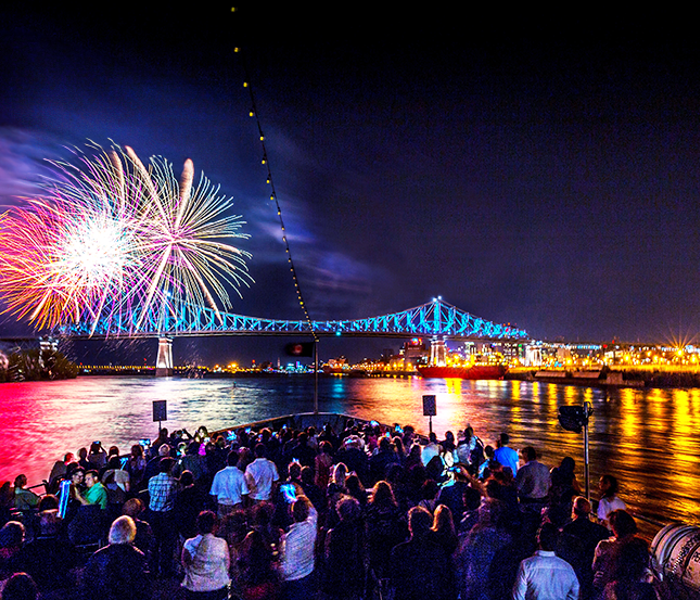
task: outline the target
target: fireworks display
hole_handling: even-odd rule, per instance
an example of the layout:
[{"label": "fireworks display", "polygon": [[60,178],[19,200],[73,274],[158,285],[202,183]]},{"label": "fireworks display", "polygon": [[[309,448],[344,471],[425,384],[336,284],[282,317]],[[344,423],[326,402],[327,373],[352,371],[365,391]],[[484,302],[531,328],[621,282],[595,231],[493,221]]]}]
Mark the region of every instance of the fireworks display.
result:
[{"label": "fireworks display", "polygon": [[126,314],[134,332],[148,324],[149,329],[158,329],[167,316],[181,315],[189,307],[210,307],[220,319],[219,310],[231,308],[229,292],[251,283],[245,261],[251,255],[230,244],[231,239],[250,237],[240,231],[243,221],[229,214],[233,201],[225,196],[202,175],[195,187],[193,162],[187,159],[179,182],[170,163],[156,156],[145,165],[131,148],[91,146],[88,154],[78,152],[76,164],[54,163],[58,177],[47,182],[42,196],[26,200],[25,204],[0,216],[0,290],[9,310],[39,328],[83,322],[90,323],[93,333],[99,321],[121,320]]}]

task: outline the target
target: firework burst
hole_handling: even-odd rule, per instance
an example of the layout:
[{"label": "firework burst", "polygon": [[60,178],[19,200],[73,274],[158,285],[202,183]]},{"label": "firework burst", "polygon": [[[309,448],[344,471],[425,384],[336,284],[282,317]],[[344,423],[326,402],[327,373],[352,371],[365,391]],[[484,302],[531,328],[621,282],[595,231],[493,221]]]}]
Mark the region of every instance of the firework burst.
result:
[{"label": "firework burst", "polygon": [[221,320],[219,310],[231,308],[229,292],[251,283],[245,260],[251,256],[230,243],[232,239],[250,237],[239,231],[244,222],[229,214],[233,203],[202,175],[194,187],[194,165],[188,158],[179,182],[170,163],[159,157],[152,158],[146,167],[131,148],[112,147],[109,151],[93,145],[90,155],[76,152],[77,164],[53,163],[59,177],[47,182],[43,196],[27,200],[25,205],[6,213],[0,220],[0,290],[10,310],[39,328],[82,322],[90,323],[93,333],[99,322],[127,319],[133,329],[160,329],[168,316],[182,315],[190,307],[209,306]]}]

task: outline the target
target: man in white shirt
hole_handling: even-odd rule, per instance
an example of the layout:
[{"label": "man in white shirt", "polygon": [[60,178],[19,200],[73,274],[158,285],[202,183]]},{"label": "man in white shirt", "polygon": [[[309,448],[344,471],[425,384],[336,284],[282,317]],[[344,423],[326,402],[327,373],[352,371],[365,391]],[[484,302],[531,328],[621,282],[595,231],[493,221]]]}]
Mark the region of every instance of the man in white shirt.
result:
[{"label": "man in white shirt", "polygon": [[556,545],[558,533],[556,526],[550,523],[544,523],[538,533],[538,545],[540,549],[532,556],[521,562],[518,571],[512,594],[513,600],[577,600],[579,596],[579,583],[572,566],[567,562],[555,555],[554,549]]},{"label": "man in white shirt", "polygon": [[256,459],[246,467],[245,477],[248,488],[250,492],[250,498],[257,502],[268,500],[272,493],[272,485],[279,480],[278,472],[274,463],[266,458],[266,448],[263,443],[258,443],[255,448]]},{"label": "man in white shirt", "polygon": [[212,483],[210,494],[216,498],[218,509],[218,517],[221,519],[235,510],[243,507],[244,499],[249,493],[244,473],[237,468],[238,456],[238,450],[231,450],[228,455],[227,460],[227,467],[216,473]]},{"label": "man in white shirt", "polygon": [[515,483],[518,493],[520,499],[521,505],[529,505],[530,509],[535,511],[539,514],[545,505],[551,485],[551,477],[549,468],[545,465],[537,461],[537,454],[535,450],[532,446],[527,446],[521,450],[522,457],[525,463],[519,468],[515,479]]}]

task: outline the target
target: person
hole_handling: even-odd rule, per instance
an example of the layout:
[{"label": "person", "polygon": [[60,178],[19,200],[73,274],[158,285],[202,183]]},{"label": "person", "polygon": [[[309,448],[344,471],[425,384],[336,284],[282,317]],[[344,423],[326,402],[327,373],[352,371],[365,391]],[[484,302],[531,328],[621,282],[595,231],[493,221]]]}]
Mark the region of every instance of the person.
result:
[{"label": "person", "polygon": [[361,520],[361,509],[358,501],[354,498],[342,495],[335,506],[340,521],[327,532],[325,546],[325,578],[323,588],[328,597],[334,600],[359,600],[364,596],[366,583],[366,548],[364,532],[364,525]]},{"label": "person", "polygon": [[19,571],[19,555],[23,547],[25,539],[25,528],[23,524],[17,521],[8,521],[0,530],[0,581],[6,579],[13,573]]},{"label": "person", "polygon": [[126,469],[130,477],[130,482],[134,489],[138,491],[147,464],[144,455],[143,448],[139,443],[131,446],[131,452],[126,465]]},{"label": "person", "polygon": [[29,574],[21,572],[13,574],[8,580],[2,592],[1,600],[36,600],[38,597],[38,591],[36,583]]},{"label": "person", "polygon": [[162,576],[168,575],[172,569],[172,557],[177,535],[177,528],[174,519],[177,490],[177,481],[170,475],[176,461],[170,457],[165,457],[160,459],[158,475],[153,476],[148,483],[148,489],[150,497],[149,508],[147,519],[151,525],[156,539],[155,552],[155,566]]},{"label": "person", "polygon": [[493,454],[496,461],[505,468],[510,468],[514,478],[517,474],[519,462],[518,452],[509,446],[510,441],[508,433],[502,432],[496,443],[497,447]]},{"label": "person", "polygon": [[226,540],[213,536],[217,521],[216,515],[211,511],[201,511],[197,519],[197,525],[198,535],[185,541],[182,550],[181,560],[185,575],[183,586],[185,590],[186,600],[223,600],[228,597],[228,588],[231,582],[229,575],[230,561],[229,549]]},{"label": "person", "polygon": [[291,509],[293,523],[281,538],[280,553],[280,571],[283,581],[283,589],[284,597],[288,600],[305,600],[313,596],[315,589],[315,547],[317,535],[317,528],[318,514],[309,499],[302,495],[293,502]]},{"label": "person", "polygon": [[564,560],[556,556],[554,550],[557,543],[558,532],[556,526],[550,523],[544,523],[540,528],[537,535],[538,549],[534,555],[521,561],[513,588],[512,596],[513,600],[578,600],[579,594],[579,582],[571,565]]},{"label": "person", "polygon": [[429,438],[427,444],[421,448],[421,459],[423,466],[427,466],[432,459],[437,456],[440,456],[441,452],[441,449],[437,442],[437,437],[435,433],[431,431],[429,434]]},{"label": "person", "polygon": [[434,517],[425,508],[413,507],[408,512],[409,539],[393,548],[390,555],[391,573],[391,583],[394,590],[396,600],[421,600],[425,598],[439,598],[445,600],[456,597],[454,586],[454,575],[451,561],[445,549],[434,541],[431,529]]},{"label": "person", "polygon": [[331,470],[333,463],[333,459],[331,455],[333,448],[329,441],[324,440],[319,443],[319,453],[315,458],[314,473],[315,471],[315,484],[321,489],[325,489],[329,483]]},{"label": "person", "polygon": [[598,506],[597,515],[601,524],[605,526],[609,525],[608,520],[609,514],[615,510],[625,510],[626,506],[624,502],[617,497],[619,486],[617,479],[613,475],[605,474],[599,479],[599,490],[601,495]]},{"label": "person", "polygon": [[478,521],[469,532],[460,537],[458,550],[455,556],[455,560],[461,597],[465,600],[500,600],[506,597],[510,585],[512,561],[507,560],[508,555],[512,557],[514,553],[508,551],[512,546],[513,540],[502,525],[502,504],[497,500],[486,498],[478,509]]},{"label": "person", "polygon": [[273,556],[271,547],[266,543],[261,533],[254,529],[248,533],[241,544],[239,561],[240,575],[240,587],[243,600],[277,600],[280,596],[281,585],[278,574],[273,565]]},{"label": "person", "polygon": [[256,502],[267,501],[272,494],[274,484],[279,481],[279,475],[275,463],[266,458],[267,451],[264,444],[258,443],[255,447],[255,460],[246,467],[245,476],[250,498]]},{"label": "person", "polygon": [[529,507],[539,513],[546,503],[551,484],[551,479],[550,470],[543,464],[537,460],[537,454],[535,450],[532,446],[526,446],[521,451],[524,463],[518,470],[515,479],[515,483],[520,501],[522,505],[529,505]]},{"label": "person", "polygon": [[216,473],[213,480],[209,494],[215,498],[217,505],[217,514],[220,520],[228,514],[244,506],[244,502],[250,492],[246,480],[245,474],[236,467],[239,459],[238,452],[236,449],[230,451],[227,457],[227,466],[222,470]]},{"label": "person", "polygon": [[451,557],[457,549],[458,543],[458,539],[452,514],[449,508],[443,504],[439,504],[436,508],[433,517],[433,524],[431,528],[432,538],[434,541],[444,548],[448,556]]},{"label": "person", "polygon": [[400,463],[398,458],[392,447],[391,442],[388,438],[383,436],[379,441],[378,448],[378,452],[369,458],[369,478],[372,485],[378,481],[385,479],[387,475],[387,468],[391,465]]},{"label": "person", "polygon": [[108,500],[108,496],[107,491],[103,484],[100,482],[98,472],[93,469],[86,472],[84,478],[87,488],[83,494],[79,494],[76,488],[72,488],[74,491],[74,497],[78,502],[84,506],[93,505],[97,505],[103,510],[107,510]]},{"label": "person", "polygon": [[390,568],[390,553],[393,547],[407,539],[408,535],[408,529],[405,514],[399,508],[394,496],[391,485],[385,481],[378,481],[372,489],[367,511],[367,536],[369,555],[369,563],[372,577],[377,581],[388,577]]},{"label": "person", "polygon": [[27,484],[27,478],[25,474],[19,474],[14,481],[14,506],[17,510],[24,511],[29,511],[37,507],[40,499],[40,497],[32,491],[24,488]]},{"label": "person", "polygon": [[95,441],[90,445],[90,449],[87,458],[90,466],[87,470],[93,469],[98,471],[106,466],[107,454],[102,446],[100,441]]},{"label": "person", "polygon": [[616,554],[615,567],[615,574],[612,581],[606,585],[603,595],[603,600],[658,600],[660,596],[657,596],[655,586],[647,580],[649,569],[649,549],[647,544],[643,539],[634,537],[621,543]]},{"label": "person", "polygon": [[613,581],[615,566],[615,557],[621,545],[635,536],[638,530],[635,520],[626,510],[618,509],[608,514],[609,523],[614,535],[608,539],[600,541],[596,547],[592,564],[594,588],[601,594],[608,582]]},{"label": "person", "polygon": [[35,536],[20,549],[18,560],[21,570],[29,574],[34,580],[42,594],[56,593],[60,590],[70,587],[69,571],[76,566],[77,558],[74,547],[62,534],[62,521],[58,514],[58,502],[55,496],[47,495],[42,498],[39,507],[39,520]]},{"label": "person", "polygon": [[124,503],[122,510],[123,514],[132,518],[136,527],[136,533],[133,541],[133,545],[144,553],[148,563],[151,564],[153,552],[155,544],[155,538],[151,527],[149,523],[140,518],[146,510],[144,503],[138,498],[131,498]]},{"label": "person", "polygon": [[583,495],[574,499],[571,514],[571,521],[562,528],[557,548],[557,555],[569,562],[575,570],[580,586],[581,596],[586,599],[591,593],[593,581],[593,573],[591,569],[595,550],[599,542],[609,537],[609,531],[603,526],[588,519],[591,509],[590,503]]},{"label": "person", "polygon": [[152,591],[150,578],[145,557],[141,551],[134,547],[132,543],[136,534],[136,526],[131,518],[125,515],[117,518],[111,525],[108,538],[109,544],[95,552],[87,561],[83,575],[83,596],[103,600],[150,600]]}]

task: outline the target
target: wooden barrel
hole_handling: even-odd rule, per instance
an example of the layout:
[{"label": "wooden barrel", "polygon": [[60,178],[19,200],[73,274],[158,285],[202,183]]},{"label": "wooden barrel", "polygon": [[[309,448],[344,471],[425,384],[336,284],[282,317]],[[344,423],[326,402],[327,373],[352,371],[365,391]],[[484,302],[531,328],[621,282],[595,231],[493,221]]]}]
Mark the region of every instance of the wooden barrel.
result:
[{"label": "wooden barrel", "polygon": [[700,592],[700,527],[677,523],[668,525],[656,534],[651,544],[652,563],[659,576],[676,590],[686,592],[689,597],[697,597]]}]

